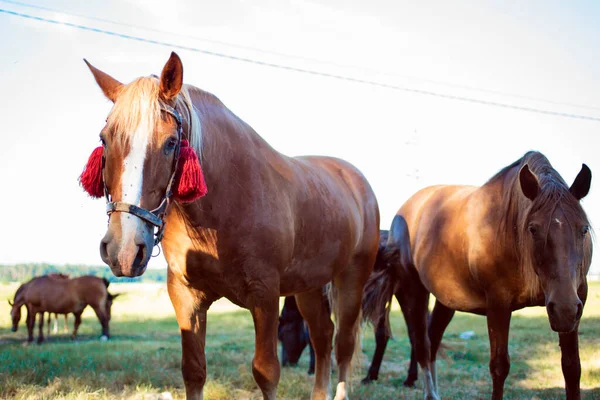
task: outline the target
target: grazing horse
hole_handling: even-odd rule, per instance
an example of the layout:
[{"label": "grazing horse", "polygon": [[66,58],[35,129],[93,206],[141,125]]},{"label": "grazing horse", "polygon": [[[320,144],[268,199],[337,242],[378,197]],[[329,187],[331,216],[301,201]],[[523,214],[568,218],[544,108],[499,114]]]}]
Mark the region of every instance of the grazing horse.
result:
[{"label": "grazing horse", "polygon": [[314,349],[310,341],[308,328],[299,310],[294,296],[286,296],[281,314],[279,318],[278,333],[278,338],[282,345],[281,352],[281,366],[296,366],[301,355],[304,349],[308,346],[310,355],[308,374],[310,375],[314,374],[315,366],[315,358]]},{"label": "grazing horse", "polygon": [[[521,158],[503,169],[481,187],[459,186],[432,186],[417,192],[398,211],[394,223],[406,223],[410,237],[410,253],[399,269],[404,271],[408,291],[406,313],[415,335],[415,352],[424,376],[425,399],[438,399],[435,366],[436,353],[444,331],[456,310],[487,316],[491,358],[489,366],[493,383],[492,399],[502,399],[505,380],[509,372],[508,335],[512,311],[531,306],[545,306],[551,329],[558,332],[562,358],[561,363],[566,385],[566,398],[571,400],[580,398],[580,364],[578,344],[578,327],[587,295],[586,275],[590,267],[592,251],[589,222],[579,201],[588,194],[591,182],[591,170],[584,164],[570,188],[543,154],[529,151]],[[430,318],[427,338],[427,307],[430,292],[437,298]],[[390,240],[395,236],[392,229]]]},{"label": "grazing horse", "polygon": [[12,307],[11,313],[13,326],[11,331],[16,332],[21,318],[21,307],[25,304],[27,311],[28,342],[32,342],[36,314],[39,314],[39,332],[38,343],[42,343],[44,339],[43,333],[44,313],[47,312],[60,314],[73,313],[75,317],[74,331],[71,338],[75,339],[81,320],[81,315],[86,306],[91,305],[102,325],[102,340],[109,339],[109,324],[111,313],[112,302],[120,294],[114,295],[108,293],[107,289],[109,282],[105,279],[92,276],[86,276],[70,279],[59,278],[50,276],[42,276],[35,278],[21,285],[15,294],[14,301],[9,303]]},{"label": "grazing horse", "polygon": [[[409,254],[408,240],[397,242],[391,251],[386,252],[386,247],[388,240],[388,230],[380,230],[380,236],[379,247],[374,268],[365,286],[362,303],[363,321],[368,321],[373,325],[375,332],[376,347],[372,361],[366,377],[362,381],[363,385],[378,379],[378,375],[388,341],[391,337],[391,331],[389,325],[389,314],[392,296],[396,297],[401,306],[404,302],[402,282],[397,275],[395,269],[389,267],[393,258],[399,257],[403,254]],[[282,365],[296,365],[305,347],[309,346],[310,360],[308,374],[314,373],[314,353],[306,331],[304,320],[298,310],[293,296],[287,296],[285,300],[279,323],[279,339],[282,345]],[[408,377],[403,384],[411,388],[418,377],[418,369],[414,352],[411,345],[411,356]],[[411,327],[407,324],[412,344]]]},{"label": "grazing horse", "polygon": [[206,379],[205,339],[208,307],[222,296],[251,312],[255,328],[255,350],[252,366],[253,375],[265,399],[275,399],[281,367],[277,357],[277,333],[280,296],[295,295],[299,310],[307,322],[316,357],[315,382],[312,393],[313,399],[325,399],[330,393],[331,350],[334,327],[322,298],[322,287],[332,280],[333,311],[336,318],[335,353],[339,369],[335,400],[346,399],[354,348],[359,342],[361,299],[364,285],[373,267],[378,245],[379,210],[375,196],[368,182],[356,168],[342,160],[323,156],[287,157],[279,153],[213,95],[189,85],[183,85],[183,67],[179,57],[173,52],[159,76],[141,77],[128,84],[123,84],[87,63],[106,97],[115,103],[101,132],[102,145],[92,153],[79,182],[94,197],[106,196],[109,216],[108,230],[100,245],[101,256],[116,276],[139,276],[145,271],[154,246],[162,240],[162,249],[168,264],[168,290],[181,332],[182,348],[182,373],[188,399],[201,399]]}]

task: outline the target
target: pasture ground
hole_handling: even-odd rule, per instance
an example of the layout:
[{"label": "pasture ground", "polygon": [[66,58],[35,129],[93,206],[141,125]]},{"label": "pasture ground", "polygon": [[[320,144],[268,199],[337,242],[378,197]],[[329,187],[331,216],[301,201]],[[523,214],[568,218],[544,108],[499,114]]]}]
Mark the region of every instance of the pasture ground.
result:
[{"label": "pasture ground", "polygon": [[[159,399],[158,393],[169,392],[177,400],[185,397],[180,370],[181,349],[178,328],[165,286],[156,284],[112,284],[109,289],[113,293],[126,293],[115,301],[111,326],[112,338],[106,342],[99,341],[100,325],[92,310],[85,310],[78,340],[71,341],[68,334],[62,333],[62,320],[59,318],[59,334],[51,337],[41,345],[22,346],[26,336],[26,329],[22,321],[16,334],[10,331],[10,307],[4,299],[0,303],[0,399]],[[252,376],[251,367],[254,345],[254,333],[250,313],[221,300],[209,311],[207,337],[208,382],[205,391],[205,399],[262,399]],[[510,337],[511,370],[505,386],[505,399],[563,399],[564,395],[557,334],[550,330],[544,308],[530,308],[513,314]],[[446,357],[438,361],[440,395],[445,399],[488,399],[491,394],[491,379],[488,372],[489,348],[485,318],[458,312],[445,333]],[[350,397],[354,399],[422,399],[422,381],[418,380],[416,389],[404,388],[402,383],[406,375],[410,348],[403,319],[397,304],[394,304],[391,323],[395,339],[389,343],[378,382],[368,386],[361,386],[358,381],[365,375],[375,347],[372,327],[365,326],[363,343],[364,361],[357,374]],[[592,282],[580,330],[580,350],[582,361],[582,399],[600,399],[600,282]],[[284,368],[282,372],[278,393],[279,399],[309,399],[313,378],[306,375],[309,351],[305,351],[298,368]],[[0,285],[0,299],[12,298],[18,285]],[[474,330],[475,336],[468,340],[460,339],[459,333]],[[72,330],[73,318],[71,314],[69,324]]]}]

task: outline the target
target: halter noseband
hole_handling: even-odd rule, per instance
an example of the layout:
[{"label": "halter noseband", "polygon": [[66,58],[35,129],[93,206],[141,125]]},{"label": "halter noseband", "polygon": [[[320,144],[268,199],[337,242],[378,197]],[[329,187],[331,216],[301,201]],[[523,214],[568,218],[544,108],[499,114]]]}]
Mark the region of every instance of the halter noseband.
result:
[{"label": "halter noseband", "polygon": [[[155,233],[154,246],[158,245],[163,237],[165,226],[165,217],[166,211],[173,193],[172,188],[177,170],[181,144],[183,134],[182,117],[176,109],[163,103],[161,110],[172,116],[175,120],[177,124],[177,142],[174,151],[174,156],[171,175],[169,182],[162,200],[158,207],[152,210],[147,210],[136,205],[122,202],[112,202],[106,185],[106,181],[103,177],[104,187],[104,193],[106,200],[106,211],[109,216],[114,212],[125,212],[136,216],[151,225],[158,228],[157,232]],[[105,160],[103,155],[102,164],[102,174],[104,175]]]}]

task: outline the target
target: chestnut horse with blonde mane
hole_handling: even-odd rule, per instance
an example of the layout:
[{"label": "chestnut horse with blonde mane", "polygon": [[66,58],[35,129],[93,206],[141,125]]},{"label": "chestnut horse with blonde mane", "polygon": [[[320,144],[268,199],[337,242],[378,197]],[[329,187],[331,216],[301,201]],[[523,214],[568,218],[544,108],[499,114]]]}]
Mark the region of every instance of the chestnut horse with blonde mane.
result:
[{"label": "chestnut horse with blonde mane", "polygon": [[[402,254],[402,262],[396,266],[408,292],[402,307],[408,322],[414,329],[415,354],[423,372],[425,399],[438,399],[435,366],[436,354],[444,331],[457,310],[487,316],[491,358],[489,366],[493,383],[492,399],[502,399],[504,383],[509,371],[508,336],[512,311],[531,306],[545,306],[552,330],[558,332],[567,400],[580,399],[580,363],[578,345],[578,327],[587,295],[587,273],[591,264],[592,246],[589,221],[579,201],[588,194],[591,182],[591,170],[584,164],[570,188],[543,154],[530,151],[520,159],[503,169],[481,187],[459,186],[432,186],[417,192],[399,210],[390,229],[387,250],[393,255],[393,245],[410,240],[410,254]],[[435,306],[427,322],[428,302],[430,292],[436,297]]]},{"label": "chestnut horse with blonde mane", "polygon": [[375,195],[363,175],[349,163],[335,158],[311,156],[290,158],[278,153],[247,124],[235,115],[214,95],[183,83],[183,67],[179,57],[173,52],[159,76],[140,77],[129,84],[123,84],[87,63],[104,95],[114,103],[101,136],[103,147],[94,152],[81,178],[82,185],[93,196],[105,195],[110,216],[108,230],[100,245],[101,256],[116,276],[138,276],[144,273],[154,245],[161,242],[168,265],[168,290],[181,332],[182,348],[182,373],[188,399],[202,399],[206,377],[205,339],[208,308],[222,296],[251,312],[255,328],[255,352],[252,364],[253,375],[265,399],[275,399],[280,370],[277,354],[277,336],[279,297],[293,294],[309,327],[316,354],[316,375],[312,398],[324,399],[330,396],[331,352],[334,326],[322,300],[322,287],[331,280],[336,320],[335,346],[339,375],[335,399],[347,398],[349,373],[359,330],[362,290],[373,266],[378,246],[379,213]]}]

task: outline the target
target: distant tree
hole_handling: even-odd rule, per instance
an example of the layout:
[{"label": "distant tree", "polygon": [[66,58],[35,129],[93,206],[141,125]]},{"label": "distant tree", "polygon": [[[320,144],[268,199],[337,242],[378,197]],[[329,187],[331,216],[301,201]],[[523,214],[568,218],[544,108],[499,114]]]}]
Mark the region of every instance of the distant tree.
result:
[{"label": "distant tree", "polygon": [[25,282],[37,276],[41,276],[51,273],[61,273],[68,274],[73,277],[87,275],[91,275],[105,278],[111,282],[166,282],[166,269],[151,269],[146,271],[141,277],[131,278],[114,276],[109,268],[105,266],[71,265],[71,264],[57,266],[52,264],[44,263],[29,263],[25,264],[0,265],[0,282],[4,283],[13,282]]}]

